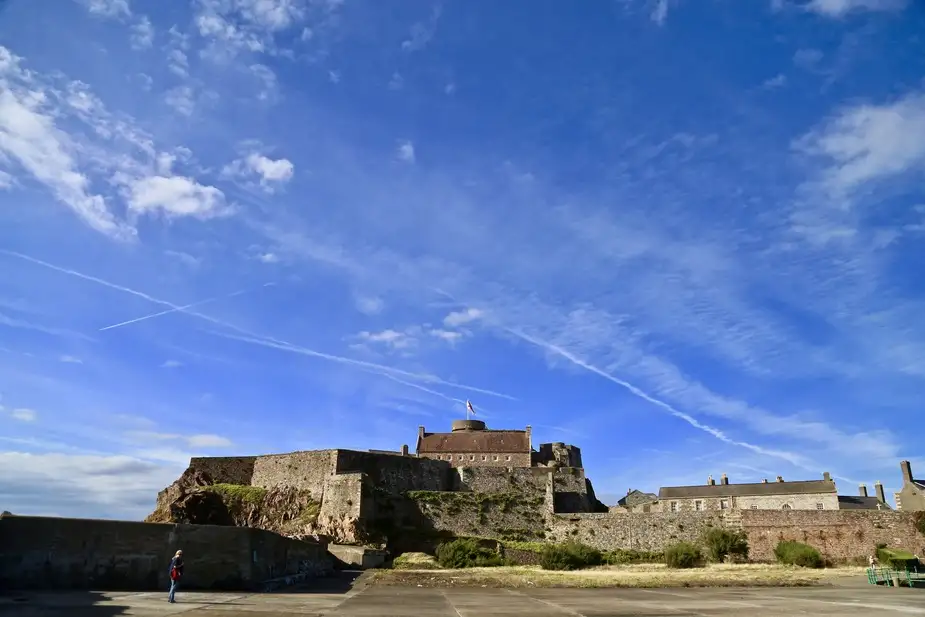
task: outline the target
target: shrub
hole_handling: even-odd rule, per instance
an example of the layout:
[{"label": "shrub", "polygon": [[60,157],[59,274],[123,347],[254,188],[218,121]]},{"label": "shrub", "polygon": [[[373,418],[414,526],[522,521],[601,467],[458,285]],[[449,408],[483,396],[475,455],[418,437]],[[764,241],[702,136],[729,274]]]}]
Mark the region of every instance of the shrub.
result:
[{"label": "shrub", "polygon": [[702,565],[703,559],[701,549],[697,546],[688,542],[679,542],[666,548],[664,555],[665,563],[669,568],[693,568]]},{"label": "shrub", "polygon": [[575,542],[571,542],[563,544],[546,546],[541,555],[541,565],[544,570],[573,570],[602,565],[604,561],[604,557],[600,551],[591,547]]},{"label": "shrub", "polygon": [[502,559],[496,552],[479,544],[476,540],[469,538],[460,538],[440,545],[436,552],[437,562],[443,567],[456,569],[460,568],[498,566],[502,564]]},{"label": "shrub", "polygon": [[639,563],[660,563],[664,561],[664,553],[651,551],[642,551],[631,549],[618,549],[604,553],[604,562],[608,565],[619,565]]},{"label": "shrub", "polygon": [[896,549],[882,548],[878,548],[877,553],[877,558],[881,565],[897,570],[916,570],[919,565],[919,560],[912,554],[907,551]]},{"label": "shrub", "polygon": [[813,568],[820,568],[824,566],[824,561],[819,551],[813,547],[796,541],[787,541],[781,540],[775,548],[774,553],[778,561],[782,564]]},{"label": "shrub", "polygon": [[392,565],[394,569],[437,569],[440,567],[433,556],[424,553],[416,552],[402,553],[394,559]]},{"label": "shrub", "polygon": [[745,533],[740,530],[731,530],[719,528],[712,528],[703,534],[703,543],[710,561],[721,562],[730,557],[747,560],[749,549]]}]

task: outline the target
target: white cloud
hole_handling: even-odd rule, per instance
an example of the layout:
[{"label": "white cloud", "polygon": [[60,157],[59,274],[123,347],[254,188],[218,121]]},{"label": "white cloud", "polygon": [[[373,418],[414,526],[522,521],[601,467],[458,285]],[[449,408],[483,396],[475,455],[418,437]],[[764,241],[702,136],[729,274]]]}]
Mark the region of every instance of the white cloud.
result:
[{"label": "white cloud", "polygon": [[43,514],[140,520],[153,510],[157,492],[170,484],[182,471],[189,459],[167,466],[132,456],[118,455],[8,452],[0,452],[0,491],[5,501],[3,508],[18,514]]},{"label": "white cloud", "polygon": [[809,70],[815,68],[822,59],[823,58],[823,54],[820,50],[812,48],[798,49],[794,54],[793,59],[794,64],[802,68]]},{"label": "white cloud", "polygon": [[407,331],[402,332],[391,329],[388,329],[378,332],[361,331],[357,336],[361,341],[372,343],[381,344],[394,349],[406,349],[416,345],[417,341],[415,333]]},{"label": "white cloud", "polygon": [[404,79],[400,73],[394,72],[392,75],[388,84],[388,88],[391,90],[399,90],[403,87],[404,83]]},{"label": "white cloud", "polygon": [[424,49],[432,39],[435,33],[442,11],[441,7],[438,3],[434,8],[427,22],[421,22],[415,23],[412,27],[408,38],[402,41],[401,47],[404,51],[413,52]]},{"label": "white cloud", "polygon": [[360,312],[367,315],[374,315],[380,313],[384,307],[384,303],[381,298],[372,296],[358,296],[355,300],[355,305]]},{"label": "white cloud", "polygon": [[328,73],[329,81],[335,84],[340,83],[341,79],[340,71],[330,70]]},{"label": "white cloud", "polygon": [[185,438],[190,447],[197,448],[220,448],[229,447],[234,444],[228,439],[222,436],[207,434],[200,435],[195,435]]},{"label": "white cloud", "polygon": [[277,263],[280,261],[279,257],[275,253],[269,252],[260,253],[256,258],[263,263],[269,264],[273,263]]},{"label": "white cloud", "polygon": [[68,363],[81,364],[84,362],[79,358],[74,356],[68,355],[63,355],[59,357],[59,362]]},{"label": "white cloud", "polygon": [[865,104],[843,109],[820,128],[811,132],[797,142],[797,148],[822,160],[825,166],[821,181],[831,194],[844,197],[869,182],[891,178],[913,170],[925,172],[925,93],[914,93],[881,105]]},{"label": "white cloud", "polygon": [[150,48],[153,44],[153,40],[155,34],[153,26],[150,20],[147,16],[143,16],[131,26],[131,44],[133,48],[138,50]]},{"label": "white cloud", "polygon": [[27,408],[16,408],[11,411],[10,414],[13,419],[24,422],[32,422],[36,420],[38,416],[37,411]]},{"label": "white cloud", "polygon": [[0,189],[7,189],[13,187],[15,183],[15,178],[10,174],[4,171],[0,170]]},{"label": "white cloud", "polygon": [[161,365],[162,368],[177,368],[182,366],[181,362],[173,359],[169,359],[164,362]]},{"label": "white cloud", "polygon": [[785,75],[781,73],[773,77],[768,79],[763,82],[762,87],[766,89],[776,89],[782,87],[786,84],[787,79]]},{"label": "white cloud", "polygon": [[294,166],[292,162],[284,158],[274,160],[253,151],[245,157],[234,161],[225,167],[222,172],[224,176],[247,180],[256,176],[259,180],[260,187],[267,193],[272,193],[278,188],[290,181],[294,174]]},{"label": "white cloud", "polygon": [[415,148],[411,141],[403,141],[398,145],[397,155],[400,160],[411,163],[415,163]]},{"label": "white cloud", "polygon": [[278,86],[276,74],[268,67],[262,64],[253,64],[248,68],[254,77],[259,80],[262,85],[258,95],[258,100],[269,101],[274,100],[278,94]]},{"label": "white cloud", "polygon": [[667,18],[668,12],[668,0],[656,0],[652,12],[650,16],[651,20],[660,26],[664,24]]},{"label": "white cloud", "polygon": [[230,213],[230,208],[226,206],[225,198],[222,191],[212,186],[203,186],[191,178],[179,176],[149,176],[130,182],[129,187],[128,206],[134,212],[140,214],[161,212],[167,216],[191,216],[205,219],[218,216],[224,216]]},{"label": "white cloud", "polygon": [[80,171],[74,152],[76,148],[69,137],[56,126],[56,118],[59,114],[51,94],[38,82],[33,74],[20,67],[21,59],[0,46],[0,154],[5,154],[52,191],[59,200],[68,206],[89,225],[102,232],[115,236],[131,236],[131,231],[117,221],[108,209],[104,198],[92,191],[90,179]]},{"label": "white cloud", "polygon": [[106,17],[128,17],[132,14],[128,0],[82,0],[90,12],[94,14]]},{"label": "white cloud", "polygon": [[427,332],[432,336],[452,344],[461,340],[465,337],[464,333],[457,331],[438,329],[432,329]]},{"label": "white cloud", "polygon": [[839,18],[854,12],[871,11],[899,11],[907,6],[909,0],[812,0],[804,7],[809,11],[828,17]]},{"label": "white cloud", "polygon": [[444,325],[448,327],[457,327],[482,318],[485,314],[480,309],[472,308],[468,308],[464,310],[452,312],[447,315],[443,321]]},{"label": "white cloud", "polygon": [[166,104],[182,115],[191,116],[195,108],[195,94],[191,86],[186,85],[178,86],[166,92],[165,97]]},{"label": "white cloud", "polygon": [[189,76],[189,63],[187,54],[182,49],[170,49],[167,56],[168,65],[168,69],[173,73],[181,78],[185,78]]}]

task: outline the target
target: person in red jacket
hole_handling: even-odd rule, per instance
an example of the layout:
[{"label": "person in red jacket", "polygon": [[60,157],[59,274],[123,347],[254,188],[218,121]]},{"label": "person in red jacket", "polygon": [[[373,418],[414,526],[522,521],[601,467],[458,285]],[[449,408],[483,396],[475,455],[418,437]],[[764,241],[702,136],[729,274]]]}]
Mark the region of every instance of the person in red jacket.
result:
[{"label": "person in red jacket", "polygon": [[173,558],[171,559],[169,571],[170,585],[168,600],[169,603],[175,603],[175,594],[179,581],[183,574],[183,569],[184,565],[182,556],[184,551],[178,550]]}]

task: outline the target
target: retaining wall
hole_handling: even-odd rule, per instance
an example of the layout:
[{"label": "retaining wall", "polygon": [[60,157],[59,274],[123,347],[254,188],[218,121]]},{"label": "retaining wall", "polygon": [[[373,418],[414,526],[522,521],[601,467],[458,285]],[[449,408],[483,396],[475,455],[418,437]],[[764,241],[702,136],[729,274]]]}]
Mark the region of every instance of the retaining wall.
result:
[{"label": "retaining wall", "polygon": [[0,589],[62,589],[165,590],[169,587],[168,568],[171,557],[179,548],[184,551],[185,570],[183,589],[250,589],[270,578],[303,572],[321,575],[331,570],[331,563],[324,546],[291,539],[261,529],[199,525],[182,525],[103,520],[18,516],[0,517]]}]

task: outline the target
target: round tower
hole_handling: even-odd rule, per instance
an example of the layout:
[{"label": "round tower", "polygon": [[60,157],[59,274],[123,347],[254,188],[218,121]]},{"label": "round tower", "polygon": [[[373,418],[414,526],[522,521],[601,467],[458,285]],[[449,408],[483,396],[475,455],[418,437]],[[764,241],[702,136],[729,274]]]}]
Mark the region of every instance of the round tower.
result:
[{"label": "round tower", "polygon": [[480,420],[456,420],[452,422],[452,432],[469,431],[482,431],[486,430],[485,422]]}]

